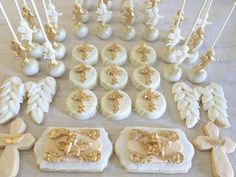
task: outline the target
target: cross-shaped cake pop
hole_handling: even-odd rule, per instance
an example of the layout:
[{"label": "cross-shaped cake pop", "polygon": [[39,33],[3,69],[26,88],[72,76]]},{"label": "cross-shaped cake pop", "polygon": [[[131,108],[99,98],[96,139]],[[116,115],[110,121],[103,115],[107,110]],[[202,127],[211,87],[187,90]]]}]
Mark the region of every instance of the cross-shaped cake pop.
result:
[{"label": "cross-shaped cake pop", "polygon": [[12,123],[10,127],[10,134],[0,134],[0,148],[5,148],[0,158],[0,176],[3,177],[14,177],[18,174],[19,166],[19,150],[27,150],[31,149],[35,142],[35,138],[30,134],[25,134],[26,128],[27,126],[21,118],[17,119],[13,122]]},{"label": "cross-shaped cake pop", "polygon": [[211,151],[212,166],[213,176],[218,177],[232,177],[234,176],[234,172],[229,160],[227,156],[227,153],[231,153],[235,151],[236,145],[236,143],[231,140],[232,139],[221,137],[219,135],[219,129],[214,123],[210,122],[203,128],[205,136],[200,136],[196,137],[193,141],[194,146],[198,149],[202,151]]}]

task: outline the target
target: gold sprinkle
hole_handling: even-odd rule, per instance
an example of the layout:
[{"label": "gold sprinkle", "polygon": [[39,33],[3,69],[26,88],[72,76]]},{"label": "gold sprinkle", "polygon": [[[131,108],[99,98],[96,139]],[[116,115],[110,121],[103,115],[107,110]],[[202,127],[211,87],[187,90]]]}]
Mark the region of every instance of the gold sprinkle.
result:
[{"label": "gold sprinkle", "polygon": [[190,53],[193,53],[202,41],[204,38],[205,40],[205,35],[204,37],[205,32],[204,28],[200,27],[190,36],[190,38],[188,44],[189,49]]},{"label": "gold sprinkle", "polygon": [[201,70],[205,68],[209,65],[210,62],[215,61],[216,61],[215,58],[215,52],[212,50],[208,50],[206,54],[201,57],[201,60],[198,66],[199,69]]},{"label": "gold sprinkle", "polygon": [[76,68],[75,72],[79,73],[80,77],[80,81],[83,83],[87,80],[86,73],[90,71],[92,69],[84,64],[82,64],[80,65]]},{"label": "gold sprinkle", "polygon": [[15,136],[11,136],[3,139],[3,141],[7,144],[15,144],[20,142],[24,139],[24,135],[20,135],[22,134]]},{"label": "gold sprinkle", "polygon": [[82,135],[87,136],[92,139],[95,140],[99,139],[100,137],[100,131],[95,129],[88,129],[90,130],[85,130],[81,132]]},{"label": "gold sprinkle", "polygon": [[31,9],[27,6],[24,6],[22,9],[22,14],[23,18],[27,21],[30,27],[34,29],[35,27],[35,16]]},{"label": "gold sprinkle", "polygon": [[118,112],[120,108],[119,107],[120,102],[119,104],[119,102],[121,98],[123,98],[122,94],[120,94],[118,90],[116,90],[112,91],[112,92],[108,97],[108,99],[112,101],[113,103],[113,112],[116,113]]},{"label": "gold sprinkle", "polygon": [[89,52],[91,52],[93,48],[88,45],[88,43],[85,43],[83,44],[77,48],[77,51],[81,53],[81,58],[84,60],[88,58],[88,57]]},{"label": "gold sprinkle", "polygon": [[158,100],[160,97],[160,95],[156,95],[151,89],[151,88],[148,89],[144,92],[147,92],[143,95],[143,99],[147,100],[148,102],[149,100],[148,109],[151,113],[152,112],[156,110],[157,109],[155,104],[154,101],[154,100]]},{"label": "gold sprinkle", "polygon": [[152,68],[148,66],[148,65],[144,67],[140,72],[140,74],[146,75],[145,76],[145,83],[148,85],[150,85],[152,82],[151,78],[153,73],[155,72],[151,69]]},{"label": "gold sprinkle", "polygon": [[107,50],[108,51],[111,53],[112,60],[116,59],[117,55],[118,54],[116,53],[121,51],[121,48],[118,44],[114,43],[108,47]]},{"label": "gold sprinkle", "polygon": [[28,51],[27,50],[20,42],[13,40],[11,43],[10,47],[12,48],[10,49],[16,52],[16,56],[22,58],[24,60],[26,60],[28,55]]},{"label": "gold sprinkle", "polygon": [[57,153],[53,151],[48,151],[44,152],[44,154],[43,159],[49,162],[57,163],[60,162],[65,161],[65,159],[64,155],[60,155]]},{"label": "gold sprinkle", "polygon": [[151,49],[148,47],[146,43],[142,43],[138,46],[137,51],[141,56],[141,60],[144,62],[148,61],[147,60],[147,58],[148,56],[146,55],[151,53]]},{"label": "gold sprinkle", "polygon": [[126,7],[122,14],[124,18],[124,21],[125,25],[130,26],[131,26],[135,16],[133,9],[130,5]]},{"label": "gold sprinkle", "polygon": [[92,96],[85,93],[85,91],[81,90],[79,90],[76,94],[72,99],[72,100],[78,104],[78,108],[77,112],[80,113],[84,112],[85,110],[85,106],[84,102],[87,101],[91,101],[92,97]]},{"label": "gold sprinkle", "polygon": [[75,21],[74,25],[78,25],[82,23],[82,16],[85,15],[86,15],[86,13],[79,3],[76,3],[73,7],[72,12],[73,16],[73,20]]},{"label": "gold sprinkle", "polygon": [[107,69],[106,73],[111,76],[111,84],[113,84],[113,85],[118,83],[117,76],[122,74],[122,70],[117,67],[116,65],[112,65]]},{"label": "gold sprinkle", "polygon": [[[184,16],[184,12],[182,12],[182,14],[180,9],[178,12],[177,10],[177,14],[174,16],[173,21],[173,23],[171,27],[171,29],[174,30],[179,27],[180,23],[179,24],[178,26],[178,22],[180,17],[180,22],[185,21],[183,20],[185,19]],[[171,31],[173,32],[175,31]]]},{"label": "gold sprinkle", "polygon": [[55,44],[56,40],[57,31],[56,30],[54,26],[50,24],[46,24],[44,27],[46,33],[49,41],[53,44]]}]

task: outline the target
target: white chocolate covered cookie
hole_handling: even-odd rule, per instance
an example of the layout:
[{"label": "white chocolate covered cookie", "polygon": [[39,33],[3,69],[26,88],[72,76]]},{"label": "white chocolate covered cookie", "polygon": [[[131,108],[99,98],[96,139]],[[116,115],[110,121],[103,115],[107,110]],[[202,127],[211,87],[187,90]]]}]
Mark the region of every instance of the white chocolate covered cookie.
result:
[{"label": "white chocolate covered cookie", "polygon": [[134,73],[133,71],[132,82],[133,86],[137,89],[142,91],[143,90],[150,88],[155,90],[159,87],[161,79],[160,78],[160,73],[155,69],[154,68],[147,65],[135,69]]},{"label": "white chocolate covered cookie", "polygon": [[101,56],[102,61],[105,65],[109,65],[114,64],[119,66],[123,66],[126,63],[127,59],[127,53],[126,49],[122,46],[118,44],[114,43],[113,43],[104,47],[102,51]]},{"label": "white chocolate covered cookie", "polygon": [[82,64],[75,66],[70,72],[69,77],[70,81],[76,86],[81,89],[90,89],[94,88],[97,84],[97,71],[92,66],[83,64]]},{"label": "white chocolate covered cookie", "polygon": [[85,64],[92,65],[96,64],[98,61],[98,51],[96,47],[94,45],[86,43],[82,43],[84,44],[79,45],[74,49],[73,49],[72,53],[72,57],[73,61]]},{"label": "white chocolate covered cookie", "polygon": [[158,119],[165,113],[166,109],[166,102],[165,98],[160,92],[153,90],[152,91],[150,87],[149,89],[143,91],[139,93],[136,99],[135,106],[135,111],[144,118],[149,119]]},{"label": "white chocolate covered cookie", "polygon": [[132,64],[136,67],[142,66],[145,65],[154,65],[156,61],[156,54],[155,50],[151,47],[144,43],[141,43],[141,44],[135,47],[131,50],[130,56],[130,60]]},{"label": "white chocolate covered cookie", "polygon": [[104,116],[110,119],[115,120],[121,120],[125,119],[130,115],[132,108],[132,102],[128,94],[120,90],[114,90],[107,93],[102,97],[101,102],[101,111]]},{"label": "white chocolate covered cookie", "polygon": [[82,120],[86,120],[91,118],[96,114],[98,105],[98,101],[96,95],[92,92],[88,90],[78,90],[73,92],[68,96],[68,97],[66,101],[67,108],[69,111],[70,117],[71,115],[74,119],[75,118]]},{"label": "white chocolate covered cookie", "polygon": [[111,65],[111,66],[106,67],[101,71],[100,78],[100,82],[102,87],[106,90],[121,90],[125,88],[128,82],[128,74],[125,69],[115,65]]}]

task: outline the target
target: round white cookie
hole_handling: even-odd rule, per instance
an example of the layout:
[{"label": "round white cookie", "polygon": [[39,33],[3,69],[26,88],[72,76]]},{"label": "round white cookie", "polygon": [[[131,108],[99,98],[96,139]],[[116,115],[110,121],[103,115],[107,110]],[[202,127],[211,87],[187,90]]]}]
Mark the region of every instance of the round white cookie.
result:
[{"label": "round white cookie", "polygon": [[132,102],[128,94],[120,90],[114,90],[109,92],[108,92],[102,97],[101,102],[101,111],[103,115],[107,118],[114,120],[121,120],[125,119],[131,114],[132,108]]},{"label": "round white cookie", "polygon": [[73,61],[89,65],[93,65],[97,63],[98,61],[98,51],[96,47],[94,45],[86,43],[84,43],[77,46],[77,47],[73,49],[72,53],[72,57]]},{"label": "round white cookie", "polygon": [[103,69],[100,74],[100,82],[102,87],[106,90],[123,90],[126,86],[128,82],[128,74],[126,70],[125,69],[115,65],[111,65]]},{"label": "round white cookie", "polygon": [[70,81],[79,88],[82,89],[93,89],[97,84],[97,71],[92,66],[83,64],[81,64],[76,66],[70,71],[69,76]]},{"label": "round white cookie", "polygon": [[72,92],[68,97],[66,101],[67,108],[71,117],[82,120],[86,120],[91,118],[97,113],[98,101],[96,95],[92,92],[88,90],[79,90]]},{"label": "round white cookie", "polygon": [[154,68],[147,65],[135,69],[134,73],[133,71],[132,82],[133,86],[137,89],[141,91],[146,89],[150,88],[154,90],[155,90],[159,87],[161,79],[160,78],[160,73],[155,69]]},{"label": "round white cookie", "polygon": [[135,104],[135,111],[144,118],[149,119],[158,119],[165,113],[166,109],[166,102],[165,97],[159,92],[154,90],[148,89],[139,93],[137,96]]},{"label": "round white cookie", "polygon": [[156,53],[154,49],[152,47],[148,46],[144,43],[141,44],[135,47],[131,50],[130,56],[130,60],[133,65],[137,67],[145,65],[154,65],[156,61]]},{"label": "round white cookie", "polygon": [[123,66],[126,63],[127,59],[127,50],[122,46],[118,44],[114,43],[112,44],[110,44],[104,47],[101,54],[101,57],[103,64],[107,65],[111,65],[114,64],[119,66]]}]

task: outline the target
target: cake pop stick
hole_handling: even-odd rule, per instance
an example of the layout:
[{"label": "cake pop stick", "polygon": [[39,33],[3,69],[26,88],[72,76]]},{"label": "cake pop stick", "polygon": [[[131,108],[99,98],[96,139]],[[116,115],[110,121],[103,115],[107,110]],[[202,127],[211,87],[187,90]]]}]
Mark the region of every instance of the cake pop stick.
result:
[{"label": "cake pop stick", "polygon": [[215,40],[212,45],[207,51],[201,58],[201,60],[199,64],[195,66],[187,73],[187,77],[189,80],[190,81],[197,84],[203,83],[207,78],[207,71],[205,70],[208,65],[213,61],[216,61],[215,57],[215,53],[214,49],[219,39],[222,34],[223,31],[231,16],[235,8],[236,4],[236,2],[234,2],[232,7],[227,17],[217,36]]},{"label": "cake pop stick", "polygon": [[0,8],[4,17],[5,21],[6,21],[9,28],[13,36],[14,40],[12,40],[11,45],[11,49],[16,52],[16,56],[21,58],[22,60],[22,70],[26,75],[31,76],[32,76],[38,73],[39,71],[39,63],[33,58],[28,58],[28,52],[27,50],[18,39],[16,34],[13,28],[5,11],[0,1]]},{"label": "cake pop stick", "polygon": [[65,66],[63,62],[61,61],[57,61],[56,58],[56,52],[48,38],[46,33],[44,29],[44,27],[37,9],[35,4],[34,0],[30,0],[32,4],[34,10],[36,14],[37,19],[38,19],[40,27],[42,30],[44,37],[46,41],[44,44],[45,50],[45,59],[51,60],[50,61],[50,63],[48,65],[48,69],[49,75],[50,75],[56,78],[59,77],[60,77],[64,74],[65,70]]}]

